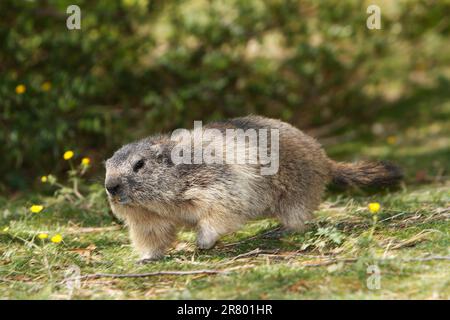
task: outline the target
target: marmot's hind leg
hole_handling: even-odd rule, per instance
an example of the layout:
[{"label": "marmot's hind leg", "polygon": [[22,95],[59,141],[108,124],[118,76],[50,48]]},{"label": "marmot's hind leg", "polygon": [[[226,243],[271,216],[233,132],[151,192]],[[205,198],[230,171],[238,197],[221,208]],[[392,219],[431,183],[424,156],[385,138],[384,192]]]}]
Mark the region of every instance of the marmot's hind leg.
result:
[{"label": "marmot's hind leg", "polygon": [[209,249],[213,247],[220,237],[221,235],[216,228],[215,228],[205,221],[203,221],[198,225],[197,242],[197,247],[200,249]]},{"label": "marmot's hind leg", "polygon": [[155,260],[161,259],[164,255],[167,249],[173,242],[176,236],[176,227],[171,223],[166,221],[154,219],[151,224],[138,221],[129,223],[130,235],[132,241],[140,256],[139,263],[146,263]]},{"label": "marmot's hind leg", "polygon": [[280,202],[278,216],[282,224],[287,230],[300,232],[304,232],[309,226],[307,223],[313,220],[314,216],[314,211],[317,206],[310,203],[302,203],[299,198],[295,199],[293,197],[289,199],[284,199]]}]

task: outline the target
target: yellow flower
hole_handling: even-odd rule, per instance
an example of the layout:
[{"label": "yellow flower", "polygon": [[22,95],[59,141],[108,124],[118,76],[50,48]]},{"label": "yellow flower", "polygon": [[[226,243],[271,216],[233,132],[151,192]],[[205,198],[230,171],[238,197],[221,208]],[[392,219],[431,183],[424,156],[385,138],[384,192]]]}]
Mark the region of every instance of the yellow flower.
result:
[{"label": "yellow flower", "polygon": [[52,241],[50,242],[56,243],[60,243],[63,239],[61,235],[59,234],[55,234],[57,235],[52,236],[50,240]]},{"label": "yellow flower", "polygon": [[396,144],[397,140],[398,139],[394,136],[388,136],[386,142],[387,140],[387,143],[392,145]]},{"label": "yellow flower", "polygon": [[20,84],[16,86],[15,90],[16,94],[20,94],[18,95],[25,93],[26,89],[26,86],[22,84]]},{"label": "yellow flower", "polygon": [[38,213],[40,212],[45,208],[41,205],[33,205],[30,207],[30,211],[33,213]]},{"label": "yellow flower", "polygon": [[8,232],[9,231],[9,227],[4,227],[2,231],[4,232]]},{"label": "yellow flower", "polygon": [[379,212],[380,208],[380,204],[376,202],[372,203],[369,203],[368,207],[370,212],[373,214],[377,214]]},{"label": "yellow flower", "polygon": [[51,86],[51,82],[47,81],[43,83],[42,82],[41,88],[42,90],[47,92],[48,91],[50,90],[52,85]]},{"label": "yellow flower", "polygon": [[84,157],[81,162],[82,165],[84,166],[88,166],[90,163],[90,158],[86,157]]},{"label": "yellow flower", "polygon": [[48,177],[46,176],[42,176],[41,178],[41,182],[44,183],[46,183],[48,181]]},{"label": "yellow flower", "polygon": [[40,233],[39,235],[38,233],[38,238],[42,240],[47,239],[48,238],[48,234],[46,233]]},{"label": "yellow flower", "polygon": [[69,151],[66,151],[63,155],[64,160],[68,160],[70,159],[74,156],[74,152],[71,150],[67,150]]}]

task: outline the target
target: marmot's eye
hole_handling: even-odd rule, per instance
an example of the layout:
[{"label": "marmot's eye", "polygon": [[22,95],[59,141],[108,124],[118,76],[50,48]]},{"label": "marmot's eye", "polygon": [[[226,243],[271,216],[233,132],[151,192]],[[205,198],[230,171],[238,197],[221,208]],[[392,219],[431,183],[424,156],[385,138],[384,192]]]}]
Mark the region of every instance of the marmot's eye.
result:
[{"label": "marmot's eye", "polygon": [[134,172],[138,172],[144,165],[145,164],[144,159],[143,161],[142,159],[138,161],[134,164],[133,169]]}]

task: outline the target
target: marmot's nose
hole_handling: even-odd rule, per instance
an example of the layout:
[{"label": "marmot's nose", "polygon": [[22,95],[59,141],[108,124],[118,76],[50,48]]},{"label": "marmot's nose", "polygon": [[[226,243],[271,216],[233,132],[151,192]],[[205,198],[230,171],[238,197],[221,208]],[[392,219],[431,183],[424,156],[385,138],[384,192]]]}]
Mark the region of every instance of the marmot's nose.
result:
[{"label": "marmot's nose", "polygon": [[119,180],[115,179],[113,180],[108,180],[105,186],[109,194],[113,196],[118,194],[121,188],[121,184]]}]

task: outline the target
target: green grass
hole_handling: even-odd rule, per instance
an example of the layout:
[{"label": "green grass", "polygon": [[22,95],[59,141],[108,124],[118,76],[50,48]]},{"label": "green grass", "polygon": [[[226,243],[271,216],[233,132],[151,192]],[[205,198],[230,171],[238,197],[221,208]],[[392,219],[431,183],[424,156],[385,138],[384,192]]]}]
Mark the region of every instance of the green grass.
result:
[{"label": "green grass", "polygon": [[[68,290],[62,281],[68,268],[73,265],[79,266],[82,275],[101,272],[112,273],[137,273],[166,270],[226,269],[231,270],[228,274],[208,275],[158,276],[134,279],[117,279],[105,278],[82,281],[81,288],[75,290],[73,298],[89,299],[114,298],[188,298],[213,299],[217,298],[270,299],[320,299],[425,298],[450,298],[450,274],[449,261],[442,260],[422,261],[406,261],[410,259],[449,255],[450,235],[448,184],[423,186],[399,191],[370,199],[363,196],[349,197],[330,197],[318,213],[318,218],[311,231],[305,234],[277,234],[275,221],[265,220],[252,223],[238,233],[228,236],[212,251],[198,252],[192,244],[193,234],[185,231],[181,234],[176,248],[162,261],[142,266],[134,264],[136,257],[129,244],[126,229],[89,232],[81,226],[68,226],[78,220],[75,216],[64,224],[51,224],[52,218],[32,218],[10,221],[10,230],[2,234],[0,240],[2,258],[0,269],[1,279],[0,298],[67,298]],[[368,235],[373,220],[365,207],[367,202],[374,199],[380,201],[383,207],[371,241]],[[367,289],[367,265],[377,264],[381,271],[381,290]],[[36,233],[43,230],[52,233],[58,232],[64,235],[64,243],[54,244],[33,238]],[[260,248],[264,254],[235,259],[239,255]],[[337,262],[321,266],[307,266],[330,260],[356,259],[345,262]],[[332,240],[332,232],[343,237],[340,245]],[[318,235],[317,228],[328,228],[334,231]],[[104,216],[105,226],[113,224],[109,217]],[[94,250],[73,250],[90,247]],[[306,242],[310,244],[306,249],[302,247]]]},{"label": "green grass", "polygon": [[[341,193],[329,192],[310,231],[304,234],[288,234],[277,232],[278,223],[273,220],[255,221],[236,233],[225,237],[213,250],[197,251],[193,244],[195,236],[192,232],[181,232],[175,248],[161,261],[145,265],[135,265],[137,257],[129,244],[127,230],[116,224],[110,215],[101,189],[91,190],[90,203],[72,202],[63,196],[42,198],[38,195],[24,196],[14,200],[0,199],[0,230],[8,227],[8,231],[0,231],[0,299],[68,299],[70,291],[63,281],[69,268],[77,266],[83,275],[98,273],[138,273],[158,271],[212,269],[230,271],[226,274],[206,275],[169,275],[140,278],[100,278],[81,281],[81,286],[73,291],[73,299],[176,299],[180,298],[195,299],[381,299],[417,298],[422,299],[450,299],[450,293],[450,218],[450,181],[448,177],[450,134],[448,126],[449,104],[440,104],[439,117],[428,123],[420,123],[395,131],[396,143],[386,143],[386,135],[363,137],[343,142],[328,148],[328,152],[335,158],[348,160],[357,157],[389,159],[399,163],[407,174],[405,183],[397,190],[368,193],[354,190]],[[371,291],[367,286],[367,268],[370,264],[378,266],[381,272],[380,289]],[[35,237],[41,232],[63,234],[64,242],[57,244]],[[366,204],[375,201],[382,204],[375,227]],[[32,204],[46,201],[47,208],[39,214],[30,214],[27,208]],[[242,255],[259,248],[260,255]],[[433,259],[439,256],[448,258],[444,260]]]}]

